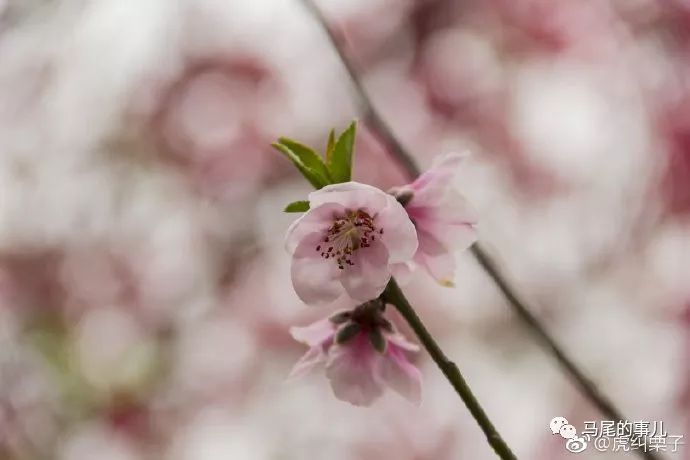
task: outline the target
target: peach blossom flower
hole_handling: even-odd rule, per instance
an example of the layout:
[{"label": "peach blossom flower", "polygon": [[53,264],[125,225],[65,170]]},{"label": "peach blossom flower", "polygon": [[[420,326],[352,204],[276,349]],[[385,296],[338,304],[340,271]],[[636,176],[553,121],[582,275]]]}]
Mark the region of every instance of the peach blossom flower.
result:
[{"label": "peach blossom flower", "polygon": [[292,224],[287,233],[286,246],[292,257],[291,275],[294,288],[298,296],[307,304],[325,304],[335,300],[345,292],[354,301],[363,302],[379,297],[391,277],[390,264],[402,263],[412,259],[418,245],[415,229],[406,212],[394,197],[374,187],[354,182],[349,182],[327,186],[309,195],[310,210]]},{"label": "peach blossom flower", "polygon": [[289,378],[294,378],[302,376],[321,364],[325,366],[326,375],[337,398],[358,406],[370,406],[389,387],[415,404],[419,404],[421,397],[421,372],[407,359],[406,351],[418,351],[418,346],[410,342],[395,330],[390,323],[381,316],[379,310],[373,311],[368,305],[376,302],[369,302],[350,312],[342,312],[330,318],[323,319],[305,327],[292,327],[290,332],[294,339],[311,347],[294,366]]},{"label": "peach blossom flower", "polygon": [[[455,269],[454,252],[466,249],[476,241],[476,231],[475,227],[477,219],[475,213],[463,196],[452,187],[452,180],[465,155],[457,154],[449,154],[442,157],[427,171],[410,184],[390,190],[404,206],[417,231],[419,245],[414,258],[415,263],[423,267],[442,285],[452,285]],[[409,271],[410,263],[396,265],[396,274]]]}]

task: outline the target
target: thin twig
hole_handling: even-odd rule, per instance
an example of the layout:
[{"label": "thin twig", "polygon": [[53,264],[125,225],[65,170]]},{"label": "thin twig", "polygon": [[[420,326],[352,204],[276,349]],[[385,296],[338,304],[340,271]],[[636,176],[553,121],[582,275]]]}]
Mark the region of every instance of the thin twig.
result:
[{"label": "thin twig", "polygon": [[[630,420],[623,416],[621,412],[596,386],[593,382],[574,362],[563,349],[563,348],[531,312],[533,310],[517,293],[500,270],[498,265],[480,243],[475,243],[471,250],[478,263],[497,286],[519,318],[553,358],[574,382],[582,394],[599,409],[601,413],[613,420]],[[394,159],[412,180],[421,173],[412,154],[405,148],[375,108],[352,62],[347,56],[334,31],[328,26],[328,22],[319,9],[311,0],[302,0],[307,7],[323,28],[347,72],[354,89],[359,107],[370,127],[388,149]],[[660,456],[646,450],[639,450],[635,453],[648,460],[661,460]]]},{"label": "thin twig", "polygon": [[393,304],[413,330],[436,364],[446,377],[462,400],[485,435],[488,442],[500,458],[506,460],[518,460],[500,435],[471,390],[455,363],[448,359],[433,337],[428,331],[400,289],[395,280],[391,278],[382,297],[388,303]]},{"label": "thin twig", "polygon": [[380,138],[384,145],[389,146],[394,154],[394,159],[399,165],[409,176],[414,177],[418,176],[421,172],[412,156],[399,141],[382,117],[378,115],[371,102],[355,68],[352,63],[344,54],[344,52],[340,46],[333,30],[329,27],[326,19],[318,7],[314,4],[312,0],[302,0],[304,4],[318,21],[327,34],[330,41],[337,53],[349,76],[350,80],[354,87],[358,105],[373,133]]},{"label": "thin twig", "polygon": [[616,420],[625,420],[618,409],[603,395],[592,381],[583,373],[549,333],[545,329],[538,320],[529,310],[523,301],[518,298],[516,293],[507,282],[505,276],[501,274],[499,268],[495,262],[480,245],[476,245],[472,248],[474,254],[482,268],[486,271],[512,306],[519,317],[528,327],[533,334],[574,380],[582,393],[595,403],[602,413]]}]

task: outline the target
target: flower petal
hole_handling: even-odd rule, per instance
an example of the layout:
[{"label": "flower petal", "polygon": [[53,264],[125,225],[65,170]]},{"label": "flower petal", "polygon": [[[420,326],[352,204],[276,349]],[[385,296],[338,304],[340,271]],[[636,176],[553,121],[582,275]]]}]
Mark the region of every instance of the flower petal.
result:
[{"label": "flower petal", "polygon": [[421,229],[418,229],[418,234],[420,246],[415,256],[415,262],[424,267],[429,273],[433,277],[441,284],[445,286],[452,286],[455,273],[456,264],[454,255],[432,235]]},{"label": "flower petal", "polygon": [[387,203],[386,199],[387,195],[381,190],[372,186],[355,182],[342,183],[329,185],[309,194],[310,205],[314,207],[329,203],[337,203],[345,208],[353,210],[360,209],[368,210],[373,215],[379,210],[385,207]]},{"label": "flower petal", "polygon": [[327,356],[324,352],[322,346],[316,346],[310,348],[297,362],[293,367],[288,377],[288,380],[298,379],[303,377],[314,369],[318,364],[327,362]]},{"label": "flower petal", "polygon": [[388,263],[388,251],[382,242],[376,241],[369,247],[360,249],[354,252],[352,259],[354,265],[347,266],[342,272],[340,279],[341,279],[342,285],[353,300],[363,302],[368,301],[377,297],[382,293],[391,276],[390,269]]},{"label": "flower petal", "polygon": [[406,357],[402,349],[391,343],[390,343],[385,357],[382,361],[379,370],[381,379],[390,387],[398,393],[413,403],[418,405],[421,401],[421,372]]},{"label": "flower petal", "polygon": [[462,195],[453,190],[448,190],[445,199],[435,207],[412,207],[407,211],[416,219],[417,227],[432,235],[443,245],[453,251],[460,251],[466,249],[476,241],[477,237],[476,229],[477,217],[476,213]]},{"label": "flower petal", "polygon": [[343,293],[343,288],[338,279],[339,274],[336,264],[329,260],[324,260],[316,249],[323,236],[319,233],[312,233],[301,240],[293,255],[291,270],[292,283],[296,293],[303,302],[310,305],[325,305],[335,300]]},{"label": "flower petal", "polygon": [[420,350],[420,346],[410,341],[397,331],[392,333],[386,334],[386,338],[388,342],[399,348],[407,351],[416,352]]},{"label": "flower petal", "polygon": [[451,188],[446,193],[443,200],[442,200],[438,217],[442,218],[447,221],[453,223],[459,223],[476,225],[478,221],[478,215],[476,210],[471,205],[464,196],[455,189]]},{"label": "flower petal", "polygon": [[450,183],[454,178],[458,168],[467,154],[450,153],[437,158],[431,168],[418,177],[409,187],[416,193],[412,202],[423,203],[433,203],[441,200],[449,187]]},{"label": "flower petal", "polygon": [[289,332],[294,339],[299,342],[310,346],[311,347],[319,346],[334,336],[336,327],[327,317],[303,327],[292,327]]},{"label": "flower petal", "polygon": [[415,253],[418,245],[417,234],[415,227],[407,213],[401,204],[392,195],[387,195],[387,206],[380,211],[376,217],[376,226],[384,230],[380,237],[389,252],[389,258],[391,263],[404,262],[411,260]]},{"label": "flower petal", "polygon": [[292,223],[287,231],[285,242],[286,249],[290,254],[294,253],[301,240],[310,234],[320,232],[325,232],[332,222],[334,214],[341,214],[345,211],[342,206],[336,203],[328,203],[313,207],[302,216]]},{"label": "flower petal", "polygon": [[410,282],[413,273],[416,267],[416,263],[410,261],[408,262],[395,263],[390,265],[391,274],[396,280],[400,285],[405,285]]},{"label": "flower petal", "polygon": [[329,351],[329,357],[326,367],[326,375],[330,381],[334,393],[337,398],[357,406],[369,406],[382,395],[384,388],[378,377],[378,369],[383,359],[381,354],[373,349],[365,336],[362,334],[344,345],[335,345]]},{"label": "flower petal", "polygon": [[465,250],[474,244],[477,240],[477,231],[474,225],[461,223],[433,222],[422,227],[422,232],[433,235],[435,240],[450,251],[456,253]]}]

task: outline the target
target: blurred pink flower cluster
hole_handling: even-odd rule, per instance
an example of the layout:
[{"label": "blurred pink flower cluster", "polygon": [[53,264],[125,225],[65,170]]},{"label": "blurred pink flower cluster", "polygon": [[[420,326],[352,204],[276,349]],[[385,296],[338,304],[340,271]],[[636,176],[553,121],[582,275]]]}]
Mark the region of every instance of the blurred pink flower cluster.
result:
[{"label": "blurred pink flower cluster", "polygon": [[[317,146],[325,143],[327,131],[358,116],[344,71],[318,26],[297,3],[272,0],[237,2],[210,0],[140,2],[9,0],[0,4],[0,457],[125,460],[252,460],[489,459],[494,457],[423,353],[403,354],[424,376],[424,402],[419,408],[384,393],[368,411],[357,410],[332,398],[328,380],[314,376],[284,385],[284,379],[305,349],[287,334],[291,325],[311,323],[355,304],[344,297],[323,308],[307,309],[293,288],[282,237],[292,218],[277,212],[286,202],[305,198],[310,189],[268,146],[277,136],[290,135]],[[435,152],[473,152],[454,178],[444,173],[460,159],[450,156],[410,185],[363,121],[356,147],[355,180],[400,195],[415,191],[406,211],[416,222],[417,249],[405,267],[391,263],[362,284],[327,282],[328,294],[379,290],[387,276],[420,266],[433,276],[415,272],[404,289],[450,355],[455,356],[520,457],[553,460],[569,458],[542,423],[559,414],[578,422],[599,418],[506,311],[504,300],[469,257],[455,258],[456,250],[471,244],[473,223],[481,218],[481,237],[498,255],[511,280],[602,387],[637,418],[663,419],[670,432],[689,432],[690,332],[687,321],[690,188],[689,10],[684,0],[552,0],[461,2],[450,0],[319,1],[388,124],[426,170]],[[387,372],[413,368],[375,350],[361,332],[352,341],[322,350],[322,365],[353,357],[345,351],[367,351],[369,397],[393,382],[408,382],[403,394],[416,395],[415,377],[395,381]],[[460,188],[476,210],[459,220],[440,221],[447,198],[430,185],[447,181],[447,190]],[[412,335],[390,308],[385,315],[397,332],[387,337],[386,354],[402,346],[395,337]],[[310,263],[339,272],[336,260],[322,258],[313,246]],[[413,253],[410,237],[402,252]]]}]

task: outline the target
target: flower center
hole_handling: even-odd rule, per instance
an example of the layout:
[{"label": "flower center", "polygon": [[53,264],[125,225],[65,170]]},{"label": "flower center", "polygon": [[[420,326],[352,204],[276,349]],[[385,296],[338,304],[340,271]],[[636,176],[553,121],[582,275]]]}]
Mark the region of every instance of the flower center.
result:
[{"label": "flower center", "polygon": [[354,265],[352,256],[359,249],[368,247],[376,240],[376,236],[384,233],[383,228],[377,228],[374,224],[374,219],[366,212],[360,209],[356,211],[348,211],[342,216],[335,215],[332,225],[328,228],[322,243],[317,245],[316,249],[324,259],[334,259],[337,264],[339,269],[343,270],[348,265]]}]

